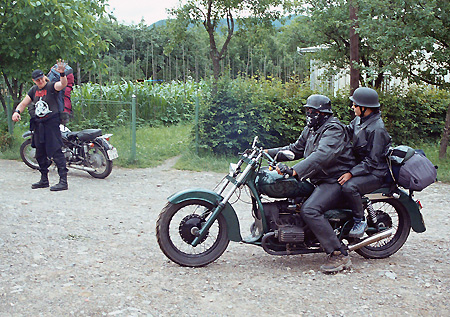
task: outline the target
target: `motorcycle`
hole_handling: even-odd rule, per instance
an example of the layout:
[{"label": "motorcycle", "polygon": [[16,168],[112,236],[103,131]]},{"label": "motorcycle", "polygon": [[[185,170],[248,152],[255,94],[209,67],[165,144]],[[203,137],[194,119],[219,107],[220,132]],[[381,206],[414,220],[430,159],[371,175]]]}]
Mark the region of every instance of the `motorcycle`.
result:
[{"label": "motorcycle", "polygon": [[[102,129],[88,129],[75,132],[71,132],[65,125],[60,125],[60,127],[63,143],[62,151],[66,159],[67,167],[85,171],[95,178],[105,179],[112,172],[113,164],[113,160],[118,157],[117,149],[110,144],[109,140],[112,134],[108,134],[102,135]],[[31,147],[33,132],[28,130],[21,136],[25,139],[20,148],[20,154],[24,163],[31,168],[38,170],[39,166],[35,158],[35,148]]]},{"label": "motorcycle", "polygon": [[[315,186],[307,180],[298,180],[293,177],[279,175],[275,170],[277,160],[294,159],[294,152],[282,151],[273,158],[257,145],[259,139],[255,137],[251,148],[244,151],[237,164],[230,163],[230,172],[219,184],[216,190],[200,189],[191,189],[178,192],[170,196],[166,205],[160,213],[156,225],[157,241],[163,253],[172,261],[182,266],[195,267],[205,266],[219,258],[226,249],[230,241],[240,242],[262,247],[264,251],[272,255],[291,255],[324,252],[315,236],[305,223],[300,212],[302,203],[310,196]],[[411,229],[418,233],[426,231],[420,210],[421,204],[395,185],[379,189],[363,197],[368,228],[362,238],[348,237],[353,224],[352,211],[344,206],[326,211],[324,215],[331,225],[340,241],[346,245],[349,251],[355,251],[365,258],[374,259],[386,258],[397,252],[407,240]],[[253,220],[248,237],[242,238],[239,220],[235,209],[230,202],[233,195],[238,195],[243,188],[247,189],[250,196]],[[267,167],[262,162],[268,162]],[[283,159],[277,155],[284,155]]]}]

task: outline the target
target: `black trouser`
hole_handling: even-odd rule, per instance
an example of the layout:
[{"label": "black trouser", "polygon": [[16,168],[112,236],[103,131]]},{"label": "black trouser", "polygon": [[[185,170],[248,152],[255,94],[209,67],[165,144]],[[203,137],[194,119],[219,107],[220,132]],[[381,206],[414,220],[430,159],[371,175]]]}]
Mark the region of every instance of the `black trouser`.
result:
[{"label": "black trouser", "polygon": [[360,176],[353,177],[345,183],[342,187],[342,193],[348,204],[353,213],[354,218],[358,218],[360,219],[364,218],[364,211],[361,196],[365,194],[370,193],[379,188],[383,184],[382,178],[372,175],[366,175]]},{"label": "black trouser", "polygon": [[[39,165],[39,171],[44,174],[48,174],[48,168],[51,164],[51,162],[48,157],[45,148],[45,144],[41,144],[37,146],[36,147],[36,159]],[[53,153],[53,160],[58,168],[58,172],[61,176],[61,174],[67,174],[68,170],[66,166],[66,161],[64,155],[61,150],[60,148]]]},{"label": "black trouser", "polygon": [[[62,142],[61,137],[61,133],[59,127],[59,118],[57,122],[49,121],[46,126],[42,129],[36,128],[34,131],[34,140],[33,144],[36,149],[36,159],[39,165],[39,169],[41,173],[46,174],[48,173],[48,168],[51,164],[50,158],[52,158],[56,165],[58,169],[58,175],[67,175],[68,170],[66,166],[66,160],[62,152],[61,147]],[[54,153],[48,153],[48,151],[52,151]],[[43,133],[45,135],[39,135]]]},{"label": "black trouser", "polygon": [[301,211],[303,218],[316,237],[327,254],[329,254],[341,248],[341,244],[329,222],[324,218],[324,212],[332,208],[335,208],[340,200],[342,187],[339,183],[323,183],[317,186],[311,195],[302,206]]}]

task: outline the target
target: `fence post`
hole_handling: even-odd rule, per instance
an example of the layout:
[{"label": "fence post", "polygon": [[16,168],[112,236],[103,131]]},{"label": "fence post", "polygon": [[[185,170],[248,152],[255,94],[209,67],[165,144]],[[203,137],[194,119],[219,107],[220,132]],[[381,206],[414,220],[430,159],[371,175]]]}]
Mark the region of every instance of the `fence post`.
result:
[{"label": "fence post", "polygon": [[11,136],[13,133],[14,126],[12,120],[11,106],[10,99],[10,95],[6,96],[6,105],[7,115],[8,131]]},{"label": "fence post", "polygon": [[131,161],[135,161],[136,159],[136,96],[134,93],[132,96],[132,131],[131,150]]},{"label": "fence post", "polygon": [[199,139],[198,141],[199,133],[199,102],[198,89],[197,87],[197,92],[195,108],[195,140],[196,154],[199,155]]}]

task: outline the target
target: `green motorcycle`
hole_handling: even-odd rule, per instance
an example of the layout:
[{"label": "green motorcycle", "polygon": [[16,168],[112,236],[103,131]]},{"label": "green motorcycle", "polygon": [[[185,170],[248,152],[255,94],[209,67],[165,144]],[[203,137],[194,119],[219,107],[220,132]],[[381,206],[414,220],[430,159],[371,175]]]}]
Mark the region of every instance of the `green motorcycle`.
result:
[{"label": "green motorcycle", "polygon": [[[278,157],[273,158],[257,145],[259,139],[255,137],[252,147],[244,152],[236,164],[230,164],[230,171],[216,191],[204,189],[193,189],[181,191],[170,196],[166,205],[159,215],[156,226],[157,241],[164,254],[171,260],[179,265],[193,267],[205,266],[219,258],[227,248],[229,241],[233,241],[260,246],[270,255],[291,255],[324,252],[315,236],[302,219],[300,209],[303,202],[310,196],[315,186],[306,180],[299,181],[295,178],[280,175],[274,170]],[[419,201],[413,201],[412,196],[395,186],[390,185],[364,196],[366,218],[369,226],[363,238],[350,238],[348,234],[353,225],[353,218],[350,210],[342,206],[326,211],[325,215],[340,240],[345,243],[350,251],[354,251],[366,258],[376,259],[389,257],[400,249],[407,240],[411,228],[416,232],[425,232],[425,227],[420,210],[421,206]],[[244,188],[248,189],[254,221],[250,227],[249,234],[246,238],[242,238],[239,221],[234,207],[230,202],[233,195]],[[277,155],[284,155],[283,161],[293,158],[293,152],[283,151]],[[268,162],[265,167],[262,162]]]}]

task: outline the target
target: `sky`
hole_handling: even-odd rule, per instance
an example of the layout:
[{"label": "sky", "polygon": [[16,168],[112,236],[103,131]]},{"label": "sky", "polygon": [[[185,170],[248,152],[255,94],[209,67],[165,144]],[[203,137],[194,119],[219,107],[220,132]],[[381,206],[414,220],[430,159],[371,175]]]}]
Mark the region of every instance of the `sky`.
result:
[{"label": "sky", "polygon": [[128,24],[126,25],[137,24],[144,18],[145,24],[150,25],[160,20],[169,18],[165,8],[173,8],[179,5],[180,0],[109,0],[109,9],[117,19],[119,23]]}]

